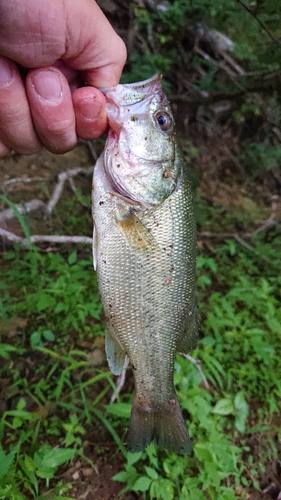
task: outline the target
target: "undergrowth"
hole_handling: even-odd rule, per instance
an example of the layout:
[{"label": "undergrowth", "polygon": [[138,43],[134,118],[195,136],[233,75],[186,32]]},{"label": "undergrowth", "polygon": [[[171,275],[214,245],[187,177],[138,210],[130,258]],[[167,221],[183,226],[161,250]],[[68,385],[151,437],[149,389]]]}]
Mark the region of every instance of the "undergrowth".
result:
[{"label": "undergrowth", "polygon": [[[90,354],[99,343],[103,330],[102,314],[91,257],[76,251],[60,254],[51,252],[43,253],[33,246],[26,251],[18,249],[4,253],[1,272],[1,327],[0,374],[4,404],[0,425],[0,499],[12,500],[51,498],[61,500],[66,498],[70,483],[55,479],[59,467],[65,469],[68,463],[78,458],[90,462],[94,471],[96,466],[87,455],[87,432],[94,422],[108,430],[123,456],[124,469],[112,478],[125,484],[124,489],[137,492],[144,498],[169,500],[234,499],[238,493],[243,500],[250,487],[259,488],[259,474],[267,460],[274,460],[280,448],[280,430],[275,420],[280,412],[281,384],[280,380],[281,364],[279,353],[281,325],[280,292],[281,279],[276,270],[280,267],[281,239],[272,229],[270,243],[261,235],[252,242],[252,251],[231,239],[208,248],[203,246],[198,255],[198,297],[201,315],[202,338],[193,356],[200,362],[206,381],[194,364],[178,355],[175,367],[175,381],[180,401],[193,443],[193,454],[188,458],[161,451],[152,443],[144,453],[129,454],[123,444],[133,395],[125,393],[109,406],[109,394],[115,390],[113,379],[106,366],[95,366]],[[250,447],[253,434],[259,437],[259,454]],[[87,349],[80,349],[86,339]]]}]

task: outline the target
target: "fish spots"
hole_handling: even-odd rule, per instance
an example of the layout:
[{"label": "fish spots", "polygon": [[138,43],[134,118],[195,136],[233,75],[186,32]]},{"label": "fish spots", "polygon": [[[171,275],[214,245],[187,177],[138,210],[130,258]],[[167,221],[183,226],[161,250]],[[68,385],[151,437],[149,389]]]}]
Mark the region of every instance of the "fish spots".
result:
[{"label": "fish spots", "polygon": [[163,177],[166,178],[171,178],[171,172],[169,170],[165,170],[163,173]]},{"label": "fish spots", "polygon": [[138,117],[136,115],[132,115],[131,117],[131,121],[135,122],[138,121]]},{"label": "fish spots", "polygon": [[105,260],[101,261],[105,264],[108,262]]},{"label": "fish spots", "polygon": [[173,406],[176,404],[176,400],[175,399],[171,399],[167,401],[169,402],[168,403]]},{"label": "fish spots", "polygon": [[104,203],[104,201],[100,201],[99,204],[101,207]]},{"label": "fish spots", "polygon": [[169,276],[168,278],[165,279],[164,284],[167,285],[171,284],[172,280]]}]

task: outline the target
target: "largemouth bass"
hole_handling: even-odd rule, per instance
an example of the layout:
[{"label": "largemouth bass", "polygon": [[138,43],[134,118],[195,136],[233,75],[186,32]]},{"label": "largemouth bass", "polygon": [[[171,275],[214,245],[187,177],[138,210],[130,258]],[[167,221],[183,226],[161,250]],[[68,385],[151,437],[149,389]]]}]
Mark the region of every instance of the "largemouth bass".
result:
[{"label": "largemouth bass", "polygon": [[99,288],[106,319],[106,353],[110,368],[115,375],[121,374],[126,354],[129,358],[135,379],[135,393],[127,438],[128,449],[132,452],[142,451],[154,438],[159,447],[181,454],[190,453],[191,443],[175,391],[173,380],[174,362],[176,351],[188,352],[196,346],[198,319],[195,296],[196,232],[190,185],[186,175],[185,166],[177,145],[171,108],[162,90],[160,77],[156,75],[150,79],[136,84],[120,84],[104,91],[110,128],[105,148],[95,167],[93,181],[94,260],[98,276]]}]

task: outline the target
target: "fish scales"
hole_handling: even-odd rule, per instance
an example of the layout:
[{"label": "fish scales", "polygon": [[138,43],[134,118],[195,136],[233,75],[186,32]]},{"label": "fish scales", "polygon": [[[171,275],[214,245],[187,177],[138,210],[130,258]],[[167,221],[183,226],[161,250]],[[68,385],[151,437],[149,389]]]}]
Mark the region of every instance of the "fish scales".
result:
[{"label": "fish scales", "polygon": [[[116,147],[123,139],[121,133],[108,139],[105,150],[95,166],[93,182],[93,214],[95,230],[94,239],[94,252],[100,292],[106,319],[106,351],[110,367],[115,374],[120,374],[127,354],[133,369],[136,390],[127,440],[129,450],[135,452],[144,449],[154,438],[160,447],[179,453],[189,453],[190,441],[177,399],[173,382],[174,358],[177,350],[190,351],[196,344],[198,321],[195,296],[195,261],[196,251],[195,224],[190,186],[184,167],[184,163],[178,151],[174,134],[167,135],[153,151],[154,159],[163,173],[153,172],[153,162],[146,180],[141,171],[140,184],[133,179],[132,198],[124,192],[129,186],[115,184],[117,177],[112,176],[110,168],[120,169],[117,162],[123,161]],[[153,109],[153,117],[158,109],[171,113],[164,95],[158,94],[157,105]],[[137,199],[136,193],[142,199],[145,183],[149,181],[148,200]],[[149,89],[157,84],[159,90],[159,77],[148,80]],[[144,149],[140,145],[141,157],[138,162],[144,162]],[[159,180],[162,176],[168,182],[163,186],[161,181],[159,196]],[[127,133],[126,151],[130,150],[130,140]],[[155,190],[157,202],[151,205]],[[135,104],[130,102],[130,116]],[[176,182],[171,183],[169,175],[174,176]],[[149,127],[157,128],[150,119]],[[145,141],[145,131],[139,138]],[[135,113],[133,123],[139,118]],[[112,119],[112,127],[117,127]],[[151,155],[151,144],[148,148]]]}]

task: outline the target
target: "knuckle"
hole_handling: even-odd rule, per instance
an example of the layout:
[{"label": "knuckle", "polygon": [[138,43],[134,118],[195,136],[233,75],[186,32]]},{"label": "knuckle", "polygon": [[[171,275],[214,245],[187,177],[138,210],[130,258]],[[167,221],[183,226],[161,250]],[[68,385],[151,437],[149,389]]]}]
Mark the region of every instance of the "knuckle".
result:
[{"label": "knuckle", "polygon": [[44,135],[46,135],[47,134],[57,138],[64,136],[70,132],[74,129],[74,124],[72,119],[56,119],[58,120],[53,120],[46,123],[44,127]]}]

